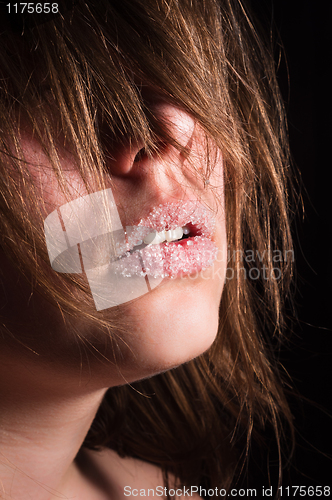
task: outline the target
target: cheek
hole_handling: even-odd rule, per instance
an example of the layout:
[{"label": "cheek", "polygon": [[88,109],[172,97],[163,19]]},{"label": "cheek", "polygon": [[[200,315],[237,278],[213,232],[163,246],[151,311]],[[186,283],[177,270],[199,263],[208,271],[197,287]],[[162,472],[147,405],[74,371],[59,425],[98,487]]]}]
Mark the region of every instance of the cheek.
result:
[{"label": "cheek", "polygon": [[[26,183],[29,187],[30,193],[45,217],[53,211],[69,201],[79,198],[87,194],[87,189],[82,179],[77,170],[77,164],[73,155],[62,148],[59,152],[59,159],[63,168],[67,192],[65,194],[63,189],[61,189],[58,178],[53,168],[49,159],[41,148],[38,142],[28,134],[23,133],[20,138],[21,146],[24,151],[24,159],[26,163],[26,169],[23,173]],[[32,215],[35,211],[35,208],[32,204],[31,209]],[[89,183],[91,179],[86,178]]]}]

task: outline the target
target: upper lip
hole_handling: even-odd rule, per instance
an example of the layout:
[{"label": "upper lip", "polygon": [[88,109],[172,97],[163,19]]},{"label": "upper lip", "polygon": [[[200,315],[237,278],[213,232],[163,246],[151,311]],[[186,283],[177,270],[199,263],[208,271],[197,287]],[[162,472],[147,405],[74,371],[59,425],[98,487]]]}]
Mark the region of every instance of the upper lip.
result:
[{"label": "upper lip", "polygon": [[139,227],[145,227],[154,229],[158,232],[164,230],[170,230],[189,225],[195,230],[196,235],[203,235],[211,238],[215,228],[215,219],[211,211],[206,208],[198,200],[189,201],[170,202],[159,205],[153,208],[147,217],[141,219],[138,224]]}]

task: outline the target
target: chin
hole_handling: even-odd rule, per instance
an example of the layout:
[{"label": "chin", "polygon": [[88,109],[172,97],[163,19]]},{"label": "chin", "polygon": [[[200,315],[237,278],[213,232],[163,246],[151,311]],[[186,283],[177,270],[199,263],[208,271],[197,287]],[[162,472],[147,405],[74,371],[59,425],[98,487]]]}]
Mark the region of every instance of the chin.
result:
[{"label": "chin", "polygon": [[219,323],[219,306],[222,288],[219,280],[204,280],[200,278],[193,280],[188,277],[174,280],[167,280],[160,286],[148,294],[133,302],[122,307],[129,327],[127,336],[123,341],[126,346],[122,353],[122,360],[119,366],[120,372],[127,381],[139,380],[176,367],[204,353],[213,343],[217,335]]}]

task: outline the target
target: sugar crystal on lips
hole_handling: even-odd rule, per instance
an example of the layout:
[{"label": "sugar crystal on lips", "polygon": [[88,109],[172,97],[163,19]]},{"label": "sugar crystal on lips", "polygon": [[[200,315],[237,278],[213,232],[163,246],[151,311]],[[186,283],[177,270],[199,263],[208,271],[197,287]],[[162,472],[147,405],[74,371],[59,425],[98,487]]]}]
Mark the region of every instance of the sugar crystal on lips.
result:
[{"label": "sugar crystal on lips", "polygon": [[[154,208],[150,215],[139,222],[137,229],[150,227],[153,231],[143,239],[148,246],[143,249],[133,249],[134,253],[138,254],[142,267],[137,262],[120,260],[116,265],[116,271],[126,277],[130,277],[135,275],[157,277],[169,277],[174,278],[181,275],[191,274],[211,266],[217,255],[218,248],[210,238],[215,230],[215,220],[211,213],[195,201],[189,201],[184,203],[167,203]],[[183,235],[191,239],[181,239]],[[191,228],[194,234],[190,238]],[[172,240],[178,240],[175,244]]]},{"label": "sugar crystal on lips", "polygon": [[217,256],[218,250],[214,242],[202,236],[197,236],[191,240],[178,242],[176,244],[167,242],[162,245],[152,245],[136,252],[140,254],[140,260],[143,264],[143,270],[138,261],[121,260],[116,263],[116,271],[127,277],[133,276],[137,274],[142,276],[146,275],[156,278],[163,277],[168,277],[175,278],[183,274],[192,274],[199,270],[205,269],[212,265]]},{"label": "sugar crystal on lips", "polygon": [[200,236],[211,237],[215,229],[215,219],[210,211],[204,208],[201,204],[196,201],[189,201],[185,202],[166,203],[155,207],[148,217],[141,219],[138,225],[140,227],[150,227],[159,232],[165,229],[175,229],[182,226],[190,224],[196,227]]}]

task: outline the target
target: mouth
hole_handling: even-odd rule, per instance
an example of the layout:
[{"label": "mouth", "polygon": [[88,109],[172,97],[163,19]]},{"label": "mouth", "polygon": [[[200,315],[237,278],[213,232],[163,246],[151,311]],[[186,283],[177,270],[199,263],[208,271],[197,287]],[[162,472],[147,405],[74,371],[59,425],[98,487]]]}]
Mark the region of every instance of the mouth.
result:
[{"label": "mouth", "polygon": [[[210,267],[216,258],[218,249],[213,239],[216,223],[212,213],[196,201],[183,202],[162,204],[154,208],[147,217],[140,220],[137,226],[126,228],[127,232],[126,251],[116,264],[116,273],[127,277],[136,276],[148,276],[152,278],[175,278],[192,274]],[[127,257],[134,255],[139,258],[132,259]]]}]

